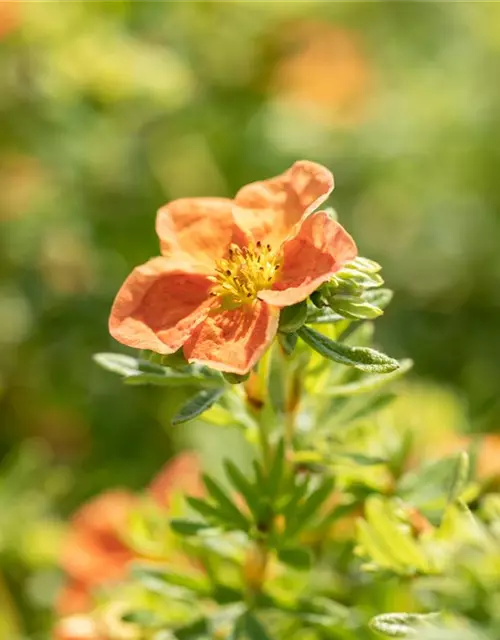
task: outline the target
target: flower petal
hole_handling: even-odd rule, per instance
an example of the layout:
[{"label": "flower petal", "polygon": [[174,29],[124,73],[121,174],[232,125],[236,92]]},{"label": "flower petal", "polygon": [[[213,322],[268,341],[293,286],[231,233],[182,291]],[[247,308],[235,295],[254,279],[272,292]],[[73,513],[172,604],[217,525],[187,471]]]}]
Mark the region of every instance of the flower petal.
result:
[{"label": "flower petal", "polygon": [[242,188],[236,195],[234,216],[240,227],[253,235],[254,239],[269,243],[274,247],[279,247],[293,228],[305,214],[315,210],[330,194],[334,185],[333,177],[330,171],[321,165],[307,161],[298,161],[283,174],[271,179],[252,183]]},{"label": "flower petal", "polygon": [[339,223],[329,218],[327,212],[318,212],[305,218],[298,229],[297,234],[285,242],[283,246],[283,262],[278,280],[270,290],[264,290],[259,293],[259,298],[270,304],[280,307],[291,305],[303,300],[341,268],[342,264],[354,258],[357,254],[357,249],[353,239]]},{"label": "flower petal", "polygon": [[233,216],[233,201],[223,198],[187,198],[176,200],[159,209],[156,221],[156,230],[161,242],[161,249],[164,256],[184,255],[184,260],[188,254],[195,262],[211,267],[214,262],[224,257],[231,243],[245,244],[246,240],[243,233],[236,226]]},{"label": "flower petal", "polygon": [[205,274],[196,272],[192,265],[180,260],[158,257],[134,269],[119,291],[112,308],[109,323],[109,329],[112,336],[121,343],[134,348],[151,350],[161,354],[170,354],[180,348],[196,326],[206,317],[213,301],[209,299],[209,292],[213,284]]},{"label": "flower petal", "polygon": [[258,300],[251,305],[245,305],[233,310],[225,310],[213,313],[196,329],[191,337],[184,345],[184,354],[189,361],[208,365],[213,369],[240,374],[245,374],[253,367],[269,346],[277,332],[278,316],[277,310]]}]

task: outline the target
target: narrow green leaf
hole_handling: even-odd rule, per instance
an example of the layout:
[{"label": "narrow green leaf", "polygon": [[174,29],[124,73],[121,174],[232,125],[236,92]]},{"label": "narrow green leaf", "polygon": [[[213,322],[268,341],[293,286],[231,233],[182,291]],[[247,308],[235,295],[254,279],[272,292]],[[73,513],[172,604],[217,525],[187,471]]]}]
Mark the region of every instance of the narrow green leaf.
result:
[{"label": "narrow green leaf", "polygon": [[105,369],[123,376],[127,376],[137,374],[139,371],[137,359],[127,355],[115,353],[98,353],[93,355],[93,360],[100,366]]},{"label": "narrow green leaf", "polygon": [[311,553],[307,548],[299,547],[288,547],[279,550],[278,557],[280,561],[296,569],[302,570],[306,570],[310,568],[312,563],[312,557]]},{"label": "narrow green leaf", "polygon": [[299,483],[294,485],[291,496],[287,496],[285,500],[280,499],[275,507],[276,511],[285,517],[286,521],[292,519],[300,502],[307,494],[309,487],[309,480],[305,479]]},{"label": "narrow green leaf", "polygon": [[383,314],[382,310],[359,297],[343,295],[332,297],[331,304],[331,308],[340,315],[347,318],[356,320],[361,319],[374,319]]},{"label": "narrow green leaf", "polygon": [[335,361],[341,364],[352,366],[362,371],[366,371],[372,373],[385,373],[393,371],[399,368],[398,361],[372,349],[364,347],[353,347],[346,344],[333,341],[322,334],[304,325],[298,332],[300,337],[312,348],[324,357]]},{"label": "narrow green leaf", "polygon": [[193,396],[180,410],[172,419],[172,425],[178,425],[189,421],[199,416],[213,405],[221,397],[224,392],[224,388],[217,388],[215,389],[204,389]]},{"label": "narrow green leaf", "polygon": [[379,615],[372,619],[369,624],[371,628],[383,635],[393,638],[414,638],[421,637],[422,629],[431,627],[440,614],[438,613],[423,614],[405,613],[391,613]]},{"label": "narrow green leaf", "polygon": [[226,519],[223,512],[218,509],[207,502],[201,499],[196,498],[189,495],[186,499],[187,503],[196,511],[210,522],[211,521],[217,524],[226,525]]},{"label": "narrow green leaf", "polygon": [[286,536],[293,537],[306,526],[317,513],[322,505],[332,493],[334,486],[334,482],[332,478],[328,477],[323,480],[321,485],[316,489],[305,499],[303,503],[298,505],[295,511],[294,517],[287,523]]},{"label": "narrow green leaf", "polygon": [[223,373],[223,378],[230,384],[240,384],[248,379],[250,374],[249,373],[242,375],[237,374],[233,373]]},{"label": "narrow green leaf", "polygon": [[383,464],[387,464],[388,460],[380,457],[368,456],[364,454],[353,452],[339,452],[335,457],[341,460],[346,459],[355,463],[360,466],[371,466]]},{"label": "narrow green leaf", "polygon": [[362,405],[345,417],[345,423],[349,422],[350,423],[360,420],[371,414],[379,411],[388,405],[395,399],[396,395],[391,393],[387,393],[377,396],[369,396]]},{"label": "narrow green leaf", "polygon": [[211,637],[209,626],[207,620],[204,618],[200,618],[194,622],[182,627],[176,628],[174,632],[175,637],[178,640],[206,640]]},{"label": "narrow green leaf", "polygon": [[283,333],[294,333],[305,323],[308,312],[306,299],[305,300],[296,304],[283,308],[280,313],[278,330]]},{"label": "narrow green leaf", "polygon": [[285,360],[280,350],[277,345],[273,345],[270,354],[270,359],[267,383],[269,399],[276,414],[281,415],[285,413],[286,407],[286,392],[285,388],[286,380],[286,375]]},{"label": "narrow green leaf", "polygon": [[126,613],[122,616],[121,620],[126,623],[138,625],[143,628],[155,628],[160,626],[163,622],[154,611],[148,610],[134,610]]},{"label": "narrow green leaf", "polygon": [[267,480],[267,495],[272,502],[279,493],[280,486],[282,482],[285,462],[285,446],[284,441],[282,438],[277,444],[272,463]]},{"label": "narrow green leaf", "polygon": [[379,308],[384,309],[388,306],[391,301],[393,297],[393,293],[390,289],[383,288],[364,292],[363,296],[366,301]]},{"label": "narrow green leaf", "polygon": [[242,628],[245,634],[249,640],[271,640],[271,638],[262,624],[249,610],[241,616],[242,624]]},{"label": "narrow green leaf", "polygon": [[381,265],[374,261],[360,256],[358,256],[353,260],[349,262],[346,266],[351,267],[363,272],[368,273],[378,273],[382,269]]},{"label": "narrow green leaf", "polygon": [[224,465],[226,473],[236,491],[240,493],[245,500],[249,508],[256,520],[259,518],[260,512],[259,503],[260,501],[259,494],[256,488],[243,474],[234,463],[229,460],[225,460]]},{"label": "narrow green leaf", "polygon": [[343,316],[336,313],[327,308],[316,308],[309,310],[307,318],[307,323],[316,324],[330,324],[344,320]]},{"label": "narrow green leaf", "polygon": [[278,341],[285,354],[289,357],[293,352],[297,342],[298,337],[296,333],[284,333],[278,332],[277,337],[278,337]]},{"label": "narrow green leaf", "polygon": [[208,492],[216,504],[216,508],[226,517],[229,522],[232,522],[245,531],[249,528],[250,524],[248,520],[217,482],[207,475],[203,475],[203,481]]},{"label": "narrow green leaf", "polygon": [[180,519],[175,518],[170,520],[170,526],[173,531],[178,534],[184,536],[190,536],[195,535],[201,531],[211,528],[205,523],[186,519]]},{"label": "narrow green leaf", "polygon": [[330,397],[335,396],[341,396],[346,397],[360,395],[376,391],[382,387],[398,379],[410,370],[413,365],[413,361],[409,359],[399,361],[399,368],[389,373],[368,375],[354,382],[327,388],[322,394]]},{"label": "narrow green leaf", "polygon": [[182,587],[203,596],[210,594],[211,590],[210,584],[206,576],[201,572],[197,574],[177,571],[164,567],[156,567],[138,564],[132,566],[132,575],[147,587],[151,580],[159,581],[177,587]]},{"label": "narrow green leaf", "polygon": [[469,475],[469,456],[464,450],[458,454],[453,475],[451,479],[450,488],[448,496],[448,502],[451,503],[456,501],[461,495],[467,483]]}]

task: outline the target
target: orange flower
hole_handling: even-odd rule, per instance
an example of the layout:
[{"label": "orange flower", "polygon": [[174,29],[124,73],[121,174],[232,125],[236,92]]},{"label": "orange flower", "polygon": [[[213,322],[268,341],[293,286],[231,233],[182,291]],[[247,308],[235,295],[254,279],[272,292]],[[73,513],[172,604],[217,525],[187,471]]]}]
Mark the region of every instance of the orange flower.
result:
[{"label": "orange flower", "polygon": [[126,566],[133,557],[131,550],[122,542],[120,533],[125,527],[130,513],[137,503],[137,499],[134,495],[124,491],[109,491],[99,496],[82,507],[73,517],[70,530],[62,551],[61,564],[68,578],[68,583],[59,595],[57,609],[60,614],[65,615],[88,611],[92,605],[92,590],[102,584],[122,579],[126,574]]},{"label": "orange flower", "polygon": [[356,245],[347,232],[323,211],[312,213],[328,196],[333,188],[333,176],[325,167],[308,161],[299,161],[281,176],[244,186],[233,200],[221,198],[198,198],[177,200],[159,209],[156,228],[161,244],[162,255],[134,269],[118,293],[111,312],[109,326],[111,335],[120,342],[134,348],[151,350],[161,354],[170,354],[182,347],[187,361],[205,364],[222,371],[245,374],[253,367],[273,341],[277,331],[280,308],[302,301],[335,273],[344,262],[357,256]]},{"label": "orange flower", "polygon": [[[62,550],[61,565],[69,580],[60,593],[56,606],[58,614],[64,616],[89,612],[93,605],[92,595],[94,589],[107,583],[121,580],[126,576],[128,563],[135,558],[133,551],[124,543],[121,533],[126,527],[131,512],[138,506],[139,498],[135,495],[121,489],[104,493],[82,506],[73,516],[67,538]],[[148,490],[149,494],[160,507],[168,509],[173,494],[178,490],[193,495],[201,495],[202,489],[200,477],[201,472],[198,458],[192,453],[186,452],[177,456],[165,466],[153,480]]]}]

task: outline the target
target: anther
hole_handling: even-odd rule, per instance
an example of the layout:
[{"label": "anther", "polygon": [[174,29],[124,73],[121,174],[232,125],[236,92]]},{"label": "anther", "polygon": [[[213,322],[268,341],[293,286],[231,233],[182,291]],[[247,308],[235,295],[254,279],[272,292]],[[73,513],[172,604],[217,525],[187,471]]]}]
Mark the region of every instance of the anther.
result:
[{"label": "anther", "polygon": [[271,251],[271,245],[269,244],[267,244],[266,247],[268,251]]},{"label": "anther", "polygon": [[227,269],[225,272],[227,276],[230,276],[231,274],[231,270]]}]

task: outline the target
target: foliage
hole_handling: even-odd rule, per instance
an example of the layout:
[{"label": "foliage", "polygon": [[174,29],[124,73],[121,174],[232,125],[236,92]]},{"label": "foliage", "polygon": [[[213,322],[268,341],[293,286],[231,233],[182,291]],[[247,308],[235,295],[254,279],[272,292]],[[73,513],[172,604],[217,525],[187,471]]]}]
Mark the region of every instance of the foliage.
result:
[{"label": "foliage", "polygon": [[[201,605],[206,620],[183,634],[225,634],[230,625],[241,635],[287,633],[303,638],[375,638],[379,630],[442,639],[497,639],[498,442],[499,376],[498,138],[500,97],[496,81],[500,34],[496,3],[152,2],[53,2],[49,13],[42,3],[0,1],[0,319],[0,636],[15,640],[50,640],[60,578],[60,548],[70,514],[91,497],[118,484],[139,493],[176,449],[196,447],[211,478],[243,516],[242,530],[220,517],[220,503],[207,489],[205,515],[183,503],[153,517],[149,504],[139,509],[132,536],[151,561],[151,545],[186,550],[221,571]],[[317,160],[334,169],[337,186],[332,201],[362,251],[384,265],[384,277],[397,296],[377,330],[376,352],[394,355],[400,366],[388,374],[360,367],[395,367],[394,361],[374,356],[371,323],[392,299],[376,265],[367,259],[345,268],[307,303],[282,315],[277,344],[249,380],[188,366],[176,355],[163,360],[152,354],[117,353],[104,325],[113,295],[129,269],[157,250],[151,223],[154,210],[174,197],[233,194],[241,184],[278,173],[301,156]],[[195,612],[189,590],[138,577],[113,592],[96,590],[97,604],[118,635],[130,635],[137,627],[164,640],[165,589],[169,598],[168,627]],[[305,518],[303,531],[283,515],[284,504],[259,500],[280,446],[286,451],[281,489],[293,495],[293,469],[306,485],[296,506]],[[250,614],[231,600],[244,582],[245,552],[262,541],[271,546],[263,590]],[[301,509],[329,477],[334,481],[333,495],[308,518]],[[380,538],[395,536],[409,555],[380,549]],[[279,513],[271,532],[261,532],[257,525],[265,510]],[[269,445],[264,457],[254,455],[264,427]],[[114,376],[91,361],[92,352],[110,354],[99,358]],[[327,362],[310,348],[307,339],[333,359]],[[460,450],[468,453],[470,469],[467,476]]]}]

